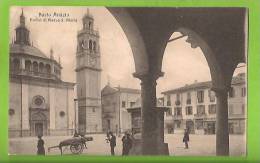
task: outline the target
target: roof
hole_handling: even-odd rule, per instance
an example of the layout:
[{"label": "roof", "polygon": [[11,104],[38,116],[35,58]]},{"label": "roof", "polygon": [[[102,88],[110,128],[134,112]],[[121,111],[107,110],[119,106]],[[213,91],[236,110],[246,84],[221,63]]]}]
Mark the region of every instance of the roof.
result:
[{"label": "roof", "polygon": [[[188,85],[188,84],[182,87],[181,87],[174,89],[162,92],[162,94],[169,94],[179,92],[184,92],[188,90],[196,89],[211,88],[212,84],[212,82],[211,81],[207,81],[205,82],[198,82],[191,84]],[[241,73],[237,75],[238,76],[233,77],[232,81],[232,85],[240,84],[245,83],[245,73]]]},{"label": "roof", "polygon": [[210,88],[212,84],[211,81],[207,81],[205,82],[199,82],[187,85],[185,85],[185,86],[170,90],[163,92],[161,93],[163,94],[167,94],[179,92],[182,92],[193,89],[197,89]]},{"label": "roof", "polygon": [[137,89],[130,88],[118,87],[111,87],[109,84],[105,86],[102,90],[101,94],[104,95],[112,94],[117,92],[126,93],[130,93],[141,94],[141,90]]},{"label": "roof", "polygon": [[102,96],[112,94],[117,92],[117,89],[114,88],[109,85],[107,85],[101,90],[101,94]]},{"label": "roof", "polygon": [[47,58],[49,59],[42,51],[35,47],[26,45],[16,44],[10,44],[10,53],[15,54],[25,54],[38,57],[43,58]]},{"label": "roof", "polygon": [[139,89],[128,88],[120,87],[115,87],[118,91],[128,93],[135,93],[140,94],[141,92],[141,90]]}]

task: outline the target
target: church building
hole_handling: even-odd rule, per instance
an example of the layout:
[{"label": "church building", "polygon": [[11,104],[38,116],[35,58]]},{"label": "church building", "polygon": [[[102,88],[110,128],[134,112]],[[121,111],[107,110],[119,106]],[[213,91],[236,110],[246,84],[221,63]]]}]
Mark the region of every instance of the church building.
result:
[{"label": "church building", "polygon": [[62,81],[61,76],[62,66],[60,62],[55,60],[53,56],[53,49],[50,50],[50,57],[43,53],[30,42],[30,32],[26,25],[23,10],[20,16],[20,23],[15,30],[15,38],[10,45],[10,66],[9,106],[9,137],[17,137],[36,136],[41,135],[45,136],[50,135],[69,135],[73,134],[75,127],[74,91],[74,83]]}]

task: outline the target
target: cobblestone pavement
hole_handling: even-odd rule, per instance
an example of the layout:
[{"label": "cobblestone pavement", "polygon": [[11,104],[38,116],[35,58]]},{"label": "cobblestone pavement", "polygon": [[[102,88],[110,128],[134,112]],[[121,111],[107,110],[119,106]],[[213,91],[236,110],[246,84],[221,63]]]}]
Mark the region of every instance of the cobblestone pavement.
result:
[{"label": "cobblestone pavement", "polygon": [[[216,139],[215,135],[190,135],[189,149],[184,149],[184,145],[182,141],[182,136],[184,135],[178,134],[165,134],[165,142],[168,143],[170,155],[179,156],[215,156],[215,139]],[[37,147],[37,137],[27,137],[25,138],[11,138],[9,141],[9,154],[26,155],[36,155]],[[110,148],[109,144],[105,142],[106,136],[105,134],[97,134],[95,135],[87,135],[89,136],[93,136],[94,140],[90,142],[87,142],[87,149],[84,149],[83,154],[88,155],[110,155]],[[241,156],[246,154],[246,139],[245,135],[230,135],[230,155],[235,156]],[[46,155],[59,155],[60,153],[59,149],[52,149],[49,153],[47,149],[48,147],[58,145],[60,141],[64,140],[72,136],[50,136],[48,137],[43,137],[45,143]],[[117,137],[117,144],[115,150],[116,155],[121,155],[122,151],[122,146],[121,137]],[[71,154],[69,148],[64,148],[64,154]]]}]

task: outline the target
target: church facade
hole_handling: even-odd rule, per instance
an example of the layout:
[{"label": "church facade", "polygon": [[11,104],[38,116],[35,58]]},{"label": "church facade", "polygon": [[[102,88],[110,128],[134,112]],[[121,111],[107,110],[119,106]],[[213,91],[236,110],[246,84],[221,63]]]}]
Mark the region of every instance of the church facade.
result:
[{"label": "church facade", "polygon": [[62,65],[61,65],[60,61],[56,61],[53,56],[53,49],[50,50],[50,57],[48,57],[42,52],[38,48],[34,47],[30,41],[30,32],[25,23],[25,17],[22,10],[20,18],[20,23],[15,30],[16,39],[10,44],[10,71],[9,100],[9,137],[17,137],[36,136],[41,135],[45,136],[50,135],[70,135],[74,132],[75,126],[74,90],[74,83],[62,81],[61,76]]},{"label": "church facade", "polygon": [[76,68],[76,77],[77,91],[78,113],[78,127],[79,132],[83,134],[88,133],[95,133],[102,132],[101,107],[101,67],[99,41],[99,35],[98,31],[94,30],[94,19],[92,15],[88,12],[82,17],[82,28],[79,32],[78,30],[77,39]]}]

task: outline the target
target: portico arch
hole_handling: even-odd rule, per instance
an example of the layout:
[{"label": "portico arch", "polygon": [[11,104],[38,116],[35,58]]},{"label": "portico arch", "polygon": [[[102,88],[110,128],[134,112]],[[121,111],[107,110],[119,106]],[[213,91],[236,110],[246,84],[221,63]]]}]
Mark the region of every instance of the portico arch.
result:
[{"label": "portico arch", "polygon": [[107,8],[121,26],[129,42],[133,55],[135,66],[135,70],[137,74],[144,74],[148,72],[149,70],[148,56],[147,53],[144,41],[141,34],[139,29],[135,22],[131,16],[127,11],[125,8],[109,8],[111,7]]},{"label": "portico arch", "polygon": [[244,58],[245,49],[244,45],[245,41],[244,25],[245,9],[232,9],[220,8],[216,9],[202,8],[140,8],[107,8],[117,20],[124,31],[127,37],[133,52],[136,72],[134,76],[141,80],[142,102],[142,155],[159,155],[161,141],[157,143],[158,133],[155,122],[158,116],[154,114],[152,110],[156,107],[156,80],[164,74],[161,71],[162,62],[164,51],[171,34],[175,31],[179,31],[183,34],[188,36],[187,42],[190,42],[192,47],[200,46],[208,63],[210,70],[213,85],[212,89],[216,92],[217,100],[217,122],[216,155],[229,155],[228,115],[227,96],[231,83],[233,73],[236,66],[240,60]]}]

